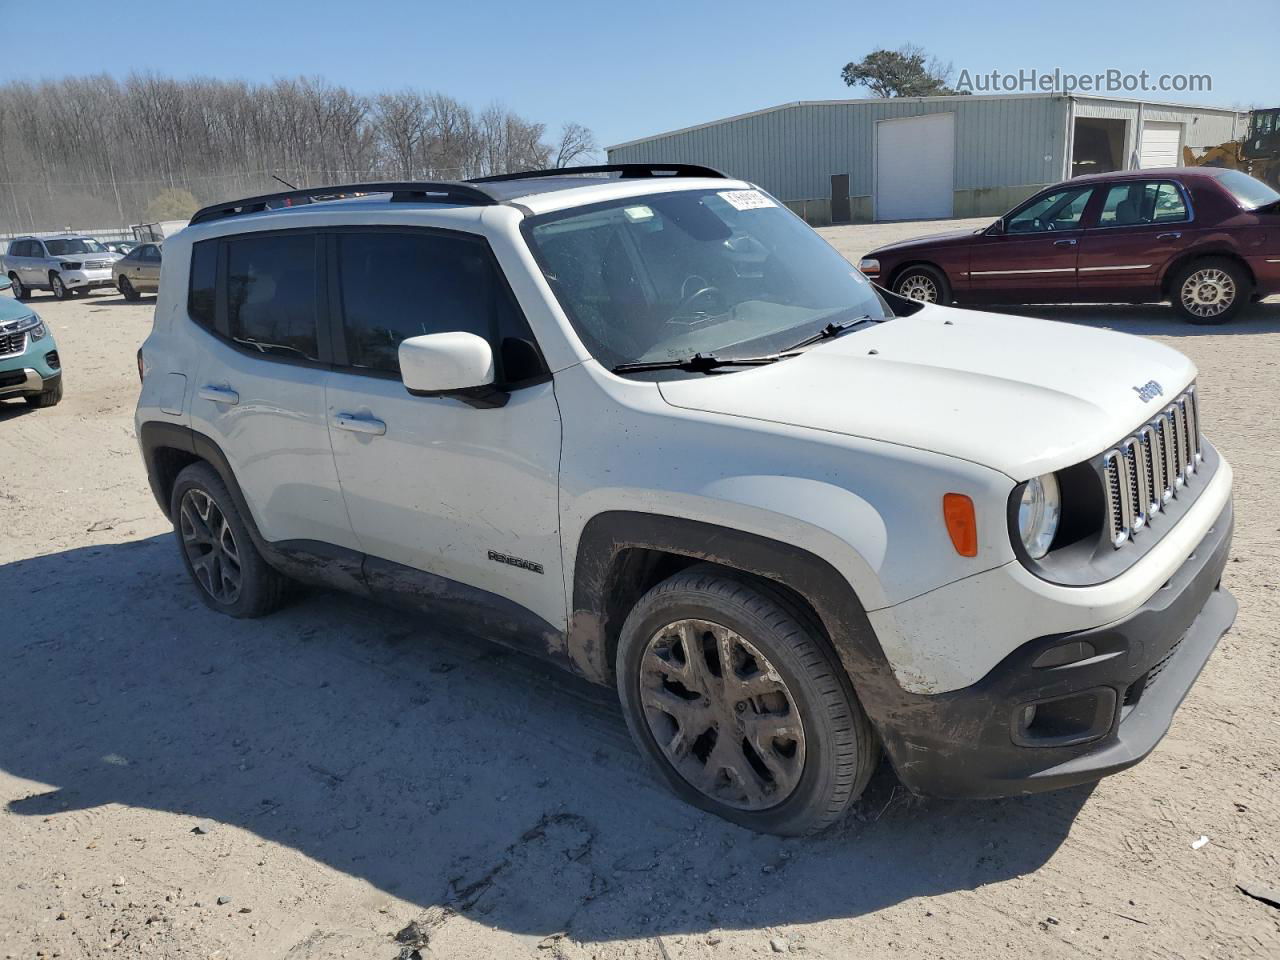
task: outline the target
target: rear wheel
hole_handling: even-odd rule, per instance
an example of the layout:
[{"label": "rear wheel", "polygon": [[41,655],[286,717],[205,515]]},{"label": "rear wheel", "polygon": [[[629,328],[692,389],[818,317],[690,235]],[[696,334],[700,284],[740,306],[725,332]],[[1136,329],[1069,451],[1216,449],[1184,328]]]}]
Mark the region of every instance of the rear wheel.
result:
[{"label": "rear wheel", "polygon": [[184,563],[203,601],[212,608],[233,617],[248,618],[262,616],[278,608],[283,598],[285,578],[265,561],[254,545],[247,527],[221,478],[211,466],[202,462],[187,466],[178,476],[170,499],[170,513],[174,520],[175,532]]},{"label": "rear wheel", "polygon": [[1251,286],[1248,276],[1239,263],[1229,258],[1208,257],[1193,261],[1181,269],[1175,277],[1171,289],[1171,297],[1174,308],[1188,322],[1199,325],[1212,325],[1226,323],[1250,300]]},{"label": "rear wheel", "polygon": [[11,282],[11,288],[14,298],[20,300],[24,300],[28,298],[30,293],[16,273],[11,272],[8,276]]},{"label": "rear wheel", "polygon": [[709,566],[698,566],[677,574],[650,590],[634,607],[623,626],[617,658],[618,690],[632,736],[674,791],[689,803],[753,830],[786,835],[814,833],[836,821],[863,790],[878,758],[878,747],[868,721],[843,670],[817,625],[770,589]]},{"label": "rear wheel", "polygon": [[123,297],[128,301],[135,302],[140,299],[140,295],[132,285],[127,277],[121,276],[118,282],[118,287]]},{"label": "rear wheel", "polygon": [[926,303],[951,304],[951,291],[946,277],[940,269],[926,265],[916,265],[903,270],[895,279],[892,288],[894,292],[904,297]]},{"label": "rear wheel", "polygon": [[58,273],[51,271],[49,277],[51,290],[56,298],[60,300],[66,300],[70,298],[71,294],[70,289],[66,286]]}]

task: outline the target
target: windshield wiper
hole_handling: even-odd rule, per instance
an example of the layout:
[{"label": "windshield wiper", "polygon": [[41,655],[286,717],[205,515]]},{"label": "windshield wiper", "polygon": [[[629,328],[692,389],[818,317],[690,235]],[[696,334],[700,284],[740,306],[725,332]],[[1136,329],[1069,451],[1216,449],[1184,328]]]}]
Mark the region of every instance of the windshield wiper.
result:
[{"label": "windshield wiper", "polygon": [[814,334],[786,348],[789,351],[799,349],[827,339],[835,338],[853,327],[866,322],[878,322],[868,315],[863,315],[841,322],[830,322]]},{"label": "windshield wiper", "polygon": [[696,353],[690,357],[670,360],[629,362],[620,364],[612,368],[612,372],[617,373],[640,372],[673,369],[686,370],[694,372],[707,373],[719,368],[734,366],[761,366],[773,363],[790,355],[784,352],[778,354],[755,357],[735,357],[721,358],[712,353]]}]

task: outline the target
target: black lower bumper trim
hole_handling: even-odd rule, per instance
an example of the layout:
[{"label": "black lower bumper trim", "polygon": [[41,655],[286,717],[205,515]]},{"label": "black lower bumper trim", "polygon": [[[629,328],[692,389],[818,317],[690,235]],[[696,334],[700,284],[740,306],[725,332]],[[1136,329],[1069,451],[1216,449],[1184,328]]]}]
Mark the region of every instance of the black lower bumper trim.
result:
[{"label": "black lower bumper trim", "polygon": [[[1220,584],[1232,540],[1233,514],[1229,503],[1194,551],[1172,578],[1139,609],[1120,621],[1086,631],[1036,638],[1013,652],[977,684],[935,696],[905,695],[901,707],[879,731],[901,780],[915,792],[947,797],[990,797],[1026,794],[1089,782],[1132,766],[1151,752],[1169,728],[1173,717],[1220,639],[1234,621],[1238,603]],[[1047,737],[1041,745],[1018,725],[1021,712],[1031,703],[1103,704],[1078,736]],[[1094,651],[1086,659],[1060,666],[1038,667],[1032,665],[1048,651],[1073,642],[1087,643]]]}]

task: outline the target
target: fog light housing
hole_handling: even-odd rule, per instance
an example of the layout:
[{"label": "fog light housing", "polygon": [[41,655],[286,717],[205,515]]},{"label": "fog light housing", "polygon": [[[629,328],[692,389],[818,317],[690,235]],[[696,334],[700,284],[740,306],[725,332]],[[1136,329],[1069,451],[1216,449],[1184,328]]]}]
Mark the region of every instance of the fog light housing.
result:
[{"label": "fog light housing", "polygon": [[1098,687],[1086,691],[1020,705],[1013,710],[1011,718],[1011,733],[1013,741],[1020,746],[1053,747],[1080,744],[1101,738],[1111,730],[1115,717],[1117,701],[1116,691],[1109,687]]}]

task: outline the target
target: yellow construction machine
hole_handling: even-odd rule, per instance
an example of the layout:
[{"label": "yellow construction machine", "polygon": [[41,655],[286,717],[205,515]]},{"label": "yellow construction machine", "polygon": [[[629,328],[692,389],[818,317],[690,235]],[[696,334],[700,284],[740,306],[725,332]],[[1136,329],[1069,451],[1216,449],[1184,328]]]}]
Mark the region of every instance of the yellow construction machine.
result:
[{"label": "yellow construction machine", "polygon": [[1243,140],[1235,140],[1208,148],[1197,156],[1191,148],[1184,146],[1184,163],[1188,166],[1211,166],[1242,170],[1280,191],[1280,107],[1250,111],[1248,132]]}]

